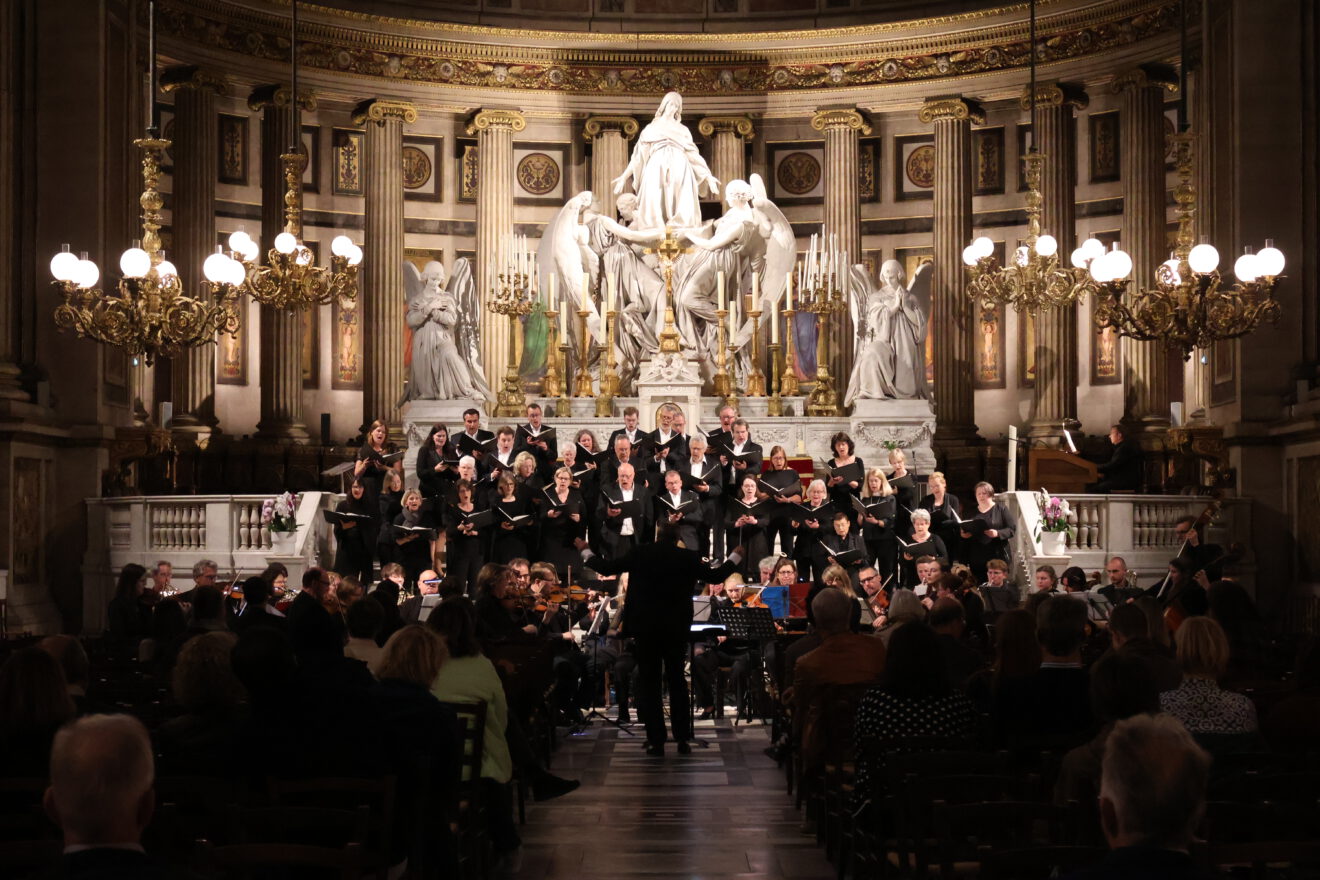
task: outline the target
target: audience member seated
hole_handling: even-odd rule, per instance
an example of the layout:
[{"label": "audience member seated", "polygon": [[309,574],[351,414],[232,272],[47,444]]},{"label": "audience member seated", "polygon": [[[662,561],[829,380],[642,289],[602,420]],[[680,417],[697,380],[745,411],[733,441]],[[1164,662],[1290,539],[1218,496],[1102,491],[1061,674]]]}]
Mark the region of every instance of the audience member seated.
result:
[{"label": "audience member seated", "polygon": [[1090,702],[1093,715],[1101,725],[1097,734],[1088,742],[1069,751],[1062,761],[1054,792],[1055,802],[1062,806],[1071,800],[1084,804],[1092,804],[1098,795],[1105,742],[1116,722],[1144,713],[1151,714],[1159,712],[1159,694],[1144,662],[1137,656],[1114,650],[1101,658],[1090,668]]},{"label": "audience member seated", "polygon": [[290,635],[294,650],[302,662],[312,653],[342,655],[343,637],[343,624],[341,616],[331,614],[323,604],[330,592],[331,580],[326,571],[313,567],[304,572],[302,579],[302,590],[290,605],[287,613]]},{"label": "audience member seated", "polygon": [[172,691],[175,703],[183,710],[182,714],[163,723],[156,731],[155,737],[160,761],[159,771],[166,776],[221,776],[232,759],[245,723],[246,690],[234,674],[231,663],[231,652],[238,638],[231,633],[210,632],[193,638],[183,647],[173,672]]},{"label": "audience member seated", "polygon": [[51,655],[59,664],[64,675],[69,696],[73,700],[77,714],[81,716],[102,710],[96,704],[88,701],[87,692],[90,682],[90,663],[86,650],[78,639],[69,635],[53,635],[42,639],[36,646]]},{"label": "audience member seated", "polygon": [[141,846],[141,835],[151,820],[156,802],[153,789],[155,774],[151,743],[144,726],[127,715],[94,715],[76,721],[59,731],[54,743],[49,764],[50,783],[44,798],[46,812],[62,831],[64,849],[58,876],[71,880],[113,880],[117,878],[148,880],[165,877],[166,873],[153,863]]},{"label": "audience member seated", "polygon": [[266,579],[256,576],[245,579],[242,585],[244,603],[241,613],[229,623],[231,631],[240,634],[253,626],[263,626],[277,628],[283,630],[287,625],[287,617],[269,604],[272,598],[272,586]]},{"label": "audience member seated", "polygon": [[[397,865],[407,856],[412,842],[420,837],[430,848],[427,860],[429,876],[457,876],[456,853],[448,829],[447,807],[454,802],[461,769],[461,745],[457,716],[430,692],[448,656],[444,640],[434,631],[413,623],[392,634],[381,652],[375,670],[379,681],[371,691],[372,710],[379,724],[381,741],[387,743],[391,769],[397,780],[392,862]],[[349,608],[350,632],[355,608],[377,604],[372,600],[361,601]]]},{"label": "audience member seated", "polygon": [[981,713],[991,713],[1001,687],[1035,675],[1041,665],[1041,650],[1036,635],[1036,620],[1034,614],[1020,607],[1003,613],[995,620],[995,658],[990,669],[979,672],[968,681],[968,693]]},{"label": "audience member seated", "polygon": [[1221,625],[1228,640],[1229,648],[1229,663],[1223,682],[1230,687],[1246,686],[1261,679],[1262,646],[1266,638],[1266,628],[1251,597],[1239,583],[1231,580],[1220,580],[1212,583],[1207,591],[1208,615]]},{"label": "audience member seated", "polygon": [[1254,742],[1258,727],[1255,707],[1247,696],[1222,689],[1219,684],[1228,667],[1229,653],[1228,641],[1221,626],[1209,617],[1191,617],[1183,623],[1177,634],[1177,657],[1184,677],[1178,688],[1160,694],[1160,709],[1181,721],[1202,746],[1213,752],[1246,748]]},{"label": "audience member seated", "polygon": [[1081,662],[1081,649],[1086,637],[1087,610],[1084,604],[1064,596],[1045,597],[1037,613],[1037,639],[1040,645],[1042,661],[1038,670],[1029,676],[1001,681],[997,690],[992,711],[992,721],[1000,743],[1018,748],[1060,749],[1073,747],[1085,741],[1093,732],[1093,720],[1089,705],[1089,687],[1087,673]]},{"label": "audience member seated", "polygon": [[[981,655],[967,644],[965,637],[965,608],[957,598],[947,596],[938,599],[928,614],[928,624],[937,636],[944,659],[944,665],[951,687],[964,692],[968,680],[984,666]],[[957,577],[945,574],[942,589],[956,590]]]},{"label": "audience member seated", "polygon": [[223,632],[228,630],[224,597],[220,590],[213,586],[199,586],[193,590],[192,621],[186,633],[186,639],[209,632]]},{"label": "audience member seated", "polygon": [[383,649],[375,640],[384,622],[385,612],[376,599],[368,597],[350,605],[345,616],[348,636],[344,651],[345,656],[366,663],[368,670],[379,679],[378,667]]},{"label": "audience member seated", "polygon": [[128,563],[120,572],[114,593],[107,610],[108,635],[118,648],[134,652],[139,641],[146,636],[150,630],[153,609],[143,599],[147,578],[146,568],[135,563]]},{"label": "audience member seated", "polygon": [[1274,705],[1264,717],[1261,724],[1262,731],[1271,748],[1280,751],[1296,753],[1313,751],[1320,740],[1320,639],[1313,637],[1299,650],[1291,691]]},{"label": "audience member seated", "polygon": [[821,640],[819,647],[802,656],[795,665],[792,696],[794,739],[798,742],[805,766],[814,767],[822,757],[823,735],[819,728],[823,721],[824,701],[831,687],[876,682],[885,668],[885,645],[877,636],[852,633],[850,623],[856,602],[840,590],[827,589],[819,592],[812,603],[815,625]]},{"label": "audience member seated", "polygon": [[926,608],[912,590],[901,588],[893,592],[885,617],[885,622],[876,632],[877,636],[887,645],[896,630],[909,622],[924,622],[926,615]]},{"label": "audience member seated", "polygon": [[377,644],[383,646],[388,637],[404,625],[401,615],[399,602],[400,594],[400,586],[392,580],[382,579],[368,596],[377,600],[384,612],[384,618],[381,629],[376,638]]},{"label": "audience member seated", "polygon": [[1101,826],[1111,851],[1102,863],[1070,874],[1066,880],[1195,880],[1220,875],[1198,868],[1189,853],[1196,829],[1203,815],[1211,760],[1177,720],[1167,715],[1138,715],[1115,725],[1105,744],[1099,803]]},{"label": "audience member seated", "polygon": [[176,598],[166,598],[155,605],[149,637],[143,639],[138,645],[138,660],[152,670],[153,674],[161,680],[168,680],[179,651],[186,637],[188,623],[187,614],[181,603]]},{"label": "audience member seated", "polygon": [[964,738],[974,735],[976,712],[966,696],[950,687],[938,638],[932,629],[923,622],[914,621],[900,627],[889,640],[881,682],[865,694],[858,707],[856,723],[857,769],[856,790],[862,795],[873,793],[872,784],[882,769],[875,762],[882,759],[878,753],[895,754],[907,751],[907,744],[914,738]]},{"label": "audience member seated", "polygon": [[1173,651],[1149,638],[1149,622],[1144,612],[1136,603],[1125,603],[1116,606],[1111,613],[1108,626],[1112,649],[1138,659],[1145,665],[1146,673],[1155,685],[1157,693],[1177,688],[1182,678],[1182,672]]},{"label": "audience member seated", "polygon": [[61,725],[75,717],[76,709],[59,663],[48,653],[36,647],[17,650],[0,667],[0,777],[43,777],[49,764],[52,739]]}]

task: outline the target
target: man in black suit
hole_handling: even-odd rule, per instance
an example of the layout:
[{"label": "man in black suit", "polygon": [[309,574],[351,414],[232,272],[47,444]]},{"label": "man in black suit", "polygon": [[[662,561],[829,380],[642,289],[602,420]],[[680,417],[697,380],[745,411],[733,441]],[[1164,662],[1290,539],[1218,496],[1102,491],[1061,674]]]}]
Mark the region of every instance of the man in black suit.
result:
[{"label": "man in black suit", "polygon": [[629,406],[624,409],[623,415],[624,419],[624,428],[613,431],[609,439],[609,447],[613,449],[616,438],[622,435],[626,437],[631,444],[636,444],[641,437],[645,436],[646,432],[642,431],[639,426],[640,415],[638,409],[633,406]]},{"label": "man in black suit", "polygon": [[1112,447],[1111,458],[1107,462],[1096,465],[1103,478],[1088,489],[1094,492],[1105,493],[1117,490],[1138,490],[1142,487],[1143,471],[1143,454],[1139,443],[1133,439],[1126,438],[1121,425],[1112,425],[1108,436]]},{"label": "man in black suit", "polygon": [[708,443],[704,436],[698,434],[690,437],[687,456],[674,468],[682,475],[685,485],[697,495],[701,502],[703,522],[700,532],[700,551],[705,558],[711,556],[711,533],[714,533],[714,555],[721,558],[724,554],[724,530],[722,522],[723,480],[719,461],[707,455]]},{"label": "man in black suit", "polygon": [[526,406],[527,423],[518,427],[514,452],[528,451],[536,458],[539,470],[548,480],[553,465],[559,457],[557,439],[542,440],[535,437],[546,428],[542,421],[542,408],[538,403],[532,402]]},{"label": "man in black suit", "polygon": [[616,433],[611,444],[611,454],[605,458],[599,468],[600,484],[606,487],[617,482],[620,467],[625,463],[632,465],[634,469],[634,478],[641,485],[649,488],[649,483],[647,465],[638,455],[637,447],[627,439],[625,435]]},{"label": "man in black suit", "polygon": [[[616,484],[602,487],[596,511],[597,520],[600,524],[601,536],[606,556],[611,559],[619,558],[638,545],[649,543],[650,532],[653,527],[651,500],[649,493],[645,488],[635,484],[635,470],[632,464],[626,462],[619,465]],[[621,504],[636,500],[642,510],[637,516],[625,516]]]},{"label": "man in black suit", "polygon": [[671,524],[661,525],[655,544],[635,548],[621,557],[610,560],[596,559],[580,539],[577,543],[585,562],[599,573],[608,575],[629,574],[628,596],[624,608],[622,635],[634,639],[639,679],[637,710],[647,730],[647,755],[663,756],[666,733],[661,696],[662,671],[668,686],[672,729],[680,754],[690,753],[691,726],[689,701],[684,675],[686,647],[691,623],[693,585],[720,582],[739,569],[742,547],[736,548],[727,561],[715,568],[708,567],[696,550],[678,547],[678,530]]},{"label": "man in black suit", "polygon": [[295,652],[301,662],[338,653],[341,657],[344,641],[344,628],[342,618],[327,611],[322,603],[330,588],[330,577],[323,569],[313,567],[305,571],[302,578],[302,590],[290,605],[287,614],[289,635]]},{"label": "man in black suit", "polygon": [[414,623],[423,622],[420,616],[423,605],[423,597],[438,594],[441,581],[438,574],[433,570],[428,569],[420,573],[418,580],[418,595],[410,597],[399,606],[399,614],[404,625]]},{"label": "man in black suit", "polygon": [[706,433],[709,448],[713,450],[718,449],[720,445],[732,442],[732,425],[738,418],[737,410],[731,406],[724,406],[719,410],[720,427],[716,430]]},{"label": "man in black suit", "polygon": [[[733,494],[737,494],[737,488],[744,475],[749,473],[759,477],[762,471],[762,447],[750,440],[750,427],[746,420],[739,418],[732,422],[730,439],[720,451],[721,463],[725,465],[726,473],[726,483]],[[733,457],[728,453],[732,449]]]},{"label": "man in black suit", "polygon": [[700,532],[705,528],[704,515],[699,499],[695,492],[683,489],[682,474],[677,470],[669,470],[664,477],[664,489],[654,494],[656,524],[668,523],[675,528],[684,547],[701,552]]},{"label": "man in black suit", "polygon": [[[685,420],[678,408],[671,404],[664,404],[659,411],[660,427],[647,435],[647,469],[653,473],[662,473],[678,465],[686,455],[687,440],[679,424]],[[669,448],[663,448],[666,443]]]},{"label": "man in black suit", "polygon": [[91,715],[65,726],[56,734],[51,751],[50,782],[42,801],[47,815],[62,829],[64,850],[59,876],[66,878],[164,878],[165,872],[146,855],[140,839],[154,812],[154,759],[150,737],[141,722],[125,714]]}]

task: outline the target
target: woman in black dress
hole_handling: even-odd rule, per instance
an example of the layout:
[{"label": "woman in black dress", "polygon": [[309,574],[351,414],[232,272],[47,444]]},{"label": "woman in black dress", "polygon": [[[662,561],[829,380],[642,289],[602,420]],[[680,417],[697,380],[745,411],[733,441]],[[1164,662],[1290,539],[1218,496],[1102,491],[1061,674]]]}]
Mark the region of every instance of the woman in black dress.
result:
[{"label": "woman in black dress", "polygon": [[864,480],[865,468],[863,460],[855,454],[855,445],[851,437],[845,432],[837,432],[831,439],[831,446],[835,456],[828,462],[832,469],[846,468],[846,472],[838,475],[828,474],[826,480],[831,502],[837,511],[851,511],[850,497],[856,497],[860,494]]},{"label": "woman in black dress", "polygon": [[598,525],[594,516],[589,515],[597,508],[600,490],[600,470],[595,460],[589,455],[583,455],[578,446],[593,454],[599,448],[594,433],[587,428],[577,431],[574,444],[565,444],[560,452],[566,466],[570,467],[574,475],[574,486],[582,495],[584,510],[588,515],[584,517],[588,542],[594,548],[602,547]]},{"label": "woman in black dress", "polygon": [[992,559],[1009,560],[1009,540],[1014,536],[1013,520],[1007,508],[994,500],[995,489],[989,482],[980,482],[975,486],[976,508],[971,519],[985,521],[984,531],[975,534],[966,530],[962,531],[968,563],[979,583],[986,581],[986,563]]},{"label": "woman in black dress", "polygon": [[[768,549],[773,549],[775,538],[779,538],[780,554],[788,556],[793,556],[795,532],[791,525],[793,504],[802,503],[801,478],[798,472],[789,467],[783,447],[776,445],[771,449],[768,470],[759,477],[766,485],[775,488],[774,494],[760,489],[760,497],[767,502],[768,516],[766,539]],[[797,491],[784,493],[794,487]]]},{"label": "woman in black dress", "polygon": [[568,569],[580,562],[580,555],[574,545],[574,541],[582,536],[584,530],[582,513],[584,509],[581,493],[572,487],[572,471],[566,466],[562,466],[554,472],[554,484],[543,489],[540,510],[540,539],[538,560],[553,565],[561,579],[566,579]]},{"label": "woman in black dress", "polygon": [[902,449],[890,450],[889,459],[892,471],[887,478],[894,492],[898,506],[895,525],[899,535],[907,535],[911,528],[911,512],[917,508],[917,487],[915,477],[907,468],[906,456]]},{"label": "woman in black dress", "polygon": [[960,501],[957,497],[947,492],[947,482],[942,472],[934,471],[928,479],[929,494],[923,497],[919,506],[931,513],[931,530],[942,539],[949,552],[951,561],[963,561],[962,540],[959,531],[959,523],[963,514]]},{"label": "woman in black dress", "polygon": [[492,529],[494,537],[490,560],[504,565],[516,558],[528,558],[536,523],[535,512],[531,499],[518,493],[518,485],[513,475],[506,472],[497,480],[497,494],[491,505],[495,513],[495,522]]},{"label": "woman in black dress", "polygon": [[457,467],[459,456],[450,442],[449,433],[445,424],[435,424],[417,453],[416,470],[420,483],[420,491],[433,510],[438,510],[459,477]]},{"label": "woman in black dress", "polygon": [[[909,545],[929,544],[935,549],[930,555],[947,560],[947,548],[941,538],[930,531],[931,518],[928,511],[918,508],[911,515],[911,531],[905,539]],[[924,553],[914,553],[912,548],[904,547],[901,551],[901,575],[902,585],[911,589],[917,584],[916,562]]]},{"label": "woman in black dress", "polygon": [[725,545],[729,550],[740,545],[744,547],[744,559],[741,572],[745,577],[758,578],[758,561],[769,554],[769,542],[768,531],[771,515],[767,510],[770,502],[764,502],[757,488],[757,478],[750,473],[742,477],[738,493],[726,500],[723,526],[726,531]]},{"label": "woman in black dress", "polygon": [[[380,512],[375,547],[378,561],[382,567],[391,562],[398,562],[397,546],[394,541],[393,531],[390,527],[402,512],[403,484],[398,472],[391,469],[386,472],[383,485],[377,497],[378,508]],[[370,483],[364,483],[365,488],[370,492]]]},{"label": "woman in black dress", "polygon": [[[416,582],[420,573],[432,567],[433,554],[432,541],[429,535],[419,532],[402,533],[395,529],[392,541],[397,548],[395,561],[404,567],[405,575],[405,590],[416,593]],[[402,497],[402,510],[393,521],[394,525],[412,528],[434,528],[430,515],[423,511],[423,498],[418,490],[408,490]]]},{"label": "woman in black dress", "polygon": [[368,501],[365,484],[356,478],[350,486],[347,497],[336,505],[337,512],[369,517],[368,519],[347,519],[336,522],[333,529],[336,541],[336,551],[333,570],[343,576],[356,577],[361,583],[368,584],[372,579],[374,545],[368,543],[372,524],[378,521],[379,509],[373,510]]},{"label": "woman in black dress", "polygon": [[808,486],[806,504],[791,509],[791,524],[795,531],[794,545],[794,555],[798,565],[798,570],[803,579],[810,579],[819,584],[823,568],[816,563],[821,538],[832,531],[832,522],[835,510],[828,500],[828,493],[824,480],[816,479]]},{"label": "woman in black dress", "polygon": [[368,498],[373,497],[380,493],[385,474],[393,468],[383,458],[393,452],[393,445],[387,441],[387,427],[384,422],[377,420],[372,422],[365,436],[365,441],[357,453],[353,476],[363,482]]},{"label": "woman in black dress", "polygon": [[446,508],[446,525],[447,541],[446,548],[447,574],[466,586],[464,591],[470,597],[475,595],[477,575],[486,560],[484,550],[489,544],[490,528],[480,529],[465,521],[464,514],[470,514],[486,509],[475,502],[473,484],[467,480],[460,480],[455,486],[455,502]]},{"label": "woman in black dress", "polygon": [[[881,468],[875,467],[867,472],[863,491],[860,500],[866,508],[866,514],[859,514],[861,533],[868,556],[877,567],[883,583],[889,581],[896,567],[896,545],[895,530],[897,503],[894,492]],[[889,586],[891,590],[895,585],[891,582]]]},{"label": "woman in black dress", "polygon": [[146,568],[136,563],[129,563],[123,567],[118,578],[115,593],[108,607],[108,627],[110,639],[117,643],[117,647],[124,649],[126,656],[135,656],[138,643],[151,632],[153,608],[143,600],[147,578]]}]

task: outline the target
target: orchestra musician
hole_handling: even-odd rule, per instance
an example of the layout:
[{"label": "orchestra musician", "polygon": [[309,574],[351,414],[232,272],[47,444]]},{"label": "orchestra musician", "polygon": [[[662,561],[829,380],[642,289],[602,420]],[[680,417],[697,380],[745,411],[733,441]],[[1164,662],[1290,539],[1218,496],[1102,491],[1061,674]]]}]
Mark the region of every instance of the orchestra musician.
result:
[{"label": "orchestra musician", "polygon": [[1112,450],[1110,459],[1096,466],[1102,476],[1101,480],[1087,487],[1087,492],[1106,493],[1117,491],[1138,491],[1142,488],[1144,464],[1144,456],[1140,445],[1135,439],[1126,437],[1121,425],[1116,424],[1111,426],[1108,437]]},{"label": "orchestra musician", "polygon": [[1209,518],[1209,509],[1200,518],[1188,515],[1179,519],[1174,526],[1176,540],[1182,544],[1179,557],[1187,561],[1192,575],[1204,569],[1207,579],[1211,582],[1222,579],[1222,562],[1225,556],[1223,548],[1216,544],[1203,543],[1200,531],[1200,523]]}]

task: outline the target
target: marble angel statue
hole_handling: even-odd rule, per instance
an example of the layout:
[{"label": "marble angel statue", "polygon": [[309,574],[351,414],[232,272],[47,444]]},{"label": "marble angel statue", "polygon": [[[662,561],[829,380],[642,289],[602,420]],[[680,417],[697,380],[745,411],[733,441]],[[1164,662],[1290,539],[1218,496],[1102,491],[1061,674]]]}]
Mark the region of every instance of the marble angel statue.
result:
[{"label": "marble angel statue", "polygon": [[[600,257],[590,246],[592,237],[587,222],[594,197],[590,191],[583,191],[571,198],[544,230],[537,250],[538,288],[542,296],[548,295],[552,275],[559,307],[566,305],[574,312],[584,308],[590,312],[586,322],[589,335],[597,344],[603,344],[604,339],[600,316],[591,294],[595,291],[600,272]],[[579,346],[577,317],[571,313],[568,323],[570,345],[575,352]],[[584,300],[584,279],[588,293]]]},{"label": "marble angel statue", "polygon": [[456,262],[449,288],[445,288],[445,270],[439,262],[430,261],[421,272],[409,261],[403,262],[407,296],[406,323],[413,331],[410,372],[404,400],[440,400],[463,399],[483,401],[492,396],[481,365],[477,334],[480,307],[468,259],[462,258]]},{"label": "marble angel statue", "polygon": [[928,397],[925,366],[925,342],[928,320],[928,291],[933,265],[927,262],[916,272],[911,289],[907,288],[901,264],[891,258],[882,265],[878,287],[863,265],[853,265],[850,274],[850,306],[856,330],[856,348],[853,368],[844,402],[846,407],[862,399],[923,399]]},{"label": "marble angel statue", "polygon": [[646,254],[646,247],[663,239],[663,228],[643,229],[637,224],[637,196],[625,192],[616,202],[622,224],[600,214],[593,215],[588,222],[593,230],[593,243],[600,249],[603,285],[613,279],[618,296],[615,341],[618,350],[619,376],[624,393],[630,393],[642,361],[658,352],[664,313],[664,283],[657,270],[658,260],[653,254]]},{"label": "marble angel statue", "polygon": [[690,131],[681,121],[682,99],[678,92],[669,92],[664,96],[651,121],[641,131],[627,167],[614,182],[614,193],[634,192],[638,197],[637,220],[641,227],[692,227],[701,224],[700,194],[703,188],[718,197],[720,184],[697,149]]}]

